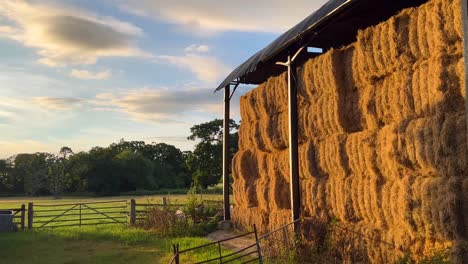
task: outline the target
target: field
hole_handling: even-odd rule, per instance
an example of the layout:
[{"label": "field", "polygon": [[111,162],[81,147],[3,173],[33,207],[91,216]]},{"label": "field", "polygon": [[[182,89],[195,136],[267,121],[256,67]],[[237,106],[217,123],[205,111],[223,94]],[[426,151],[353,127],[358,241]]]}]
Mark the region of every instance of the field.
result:
[{"label": "field", "polygon": [[[109,201],[126,200],[135,199],[137,203],[162,203],[163,197],[167,197],[171,203],[178,203],[183,202],[187,200],[187,195],[175,194],[173,195],[169,194],[167,195],[160,195],[138,196],[123,196],[101,197],[65,197],[57,199],[50,197],[12,197],[0,198],[0,208],[9,208],[20,207],[22,203],[27,205],[27,203],[32,202],[36,204],[79,203],[96,202],[105,201]],[[216,194],[205,194],[200,196],[203,200],[222,201],[222,195]]]},{"label": "field", "polygon": [[[188,248],[209,242],[206,238],[199,237],[165,238],[150,232],[135,228],[130,228],[124,225],[116,224],[110,225],[34,229],[33,231],[0,234],[0,258],[3,263],[113,263],[168,263],[171,257],[171,248],[173,243],[179,243],[181,248]],[[0,198],[0,208],[15,208],[32,201],[35,204],[50,205],[58,203],[76,203],[126,200],[132,197],[112,197],[96,198],[68,197],[63,199],[43,198]],[[162,196],[143,196],[137,198],[137,203],[162,203]],[[209,251],[197,252],[197,256],[184,256],[193,260],[210,258],[216,251]],[[182,203],[188,199],[186,195],[173,195],[168,197],[170,203]],[[221,200],[221,195],[203,195],[204,200]]]}]

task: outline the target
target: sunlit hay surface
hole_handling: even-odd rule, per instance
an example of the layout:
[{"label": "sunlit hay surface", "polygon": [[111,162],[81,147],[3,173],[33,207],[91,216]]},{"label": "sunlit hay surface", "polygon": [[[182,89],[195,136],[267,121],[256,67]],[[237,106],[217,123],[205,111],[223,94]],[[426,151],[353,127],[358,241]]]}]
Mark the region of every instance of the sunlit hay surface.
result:
[{"label": "sunlit hay surface", "polygon": [[[433,0],[421,6],[404,10],[387,21],[359,32],[355,43],[340,49],[333,49],[299,67],[299,146],[302,205],[302,216],[336,222],[351,231],[349,241],[365,242],[366,256],[373,263],[385,263],[395,261],[408,254],[415,259],[421,259],[446,248],[452,248],[453,261],[461,261],[461,247],[466,246],[468,183],[466,123],[462,29],[460,0]],[[233,161],[234,191],[235,205],[232,218],[237,226],[247,228],[255,224],[264,233],[290,221],[287,100],[287,83],[286,74],[271,78],[241,98],[242,122],[239,133],[239,151]],[[361,234],[355,240],[355,233]]]}]

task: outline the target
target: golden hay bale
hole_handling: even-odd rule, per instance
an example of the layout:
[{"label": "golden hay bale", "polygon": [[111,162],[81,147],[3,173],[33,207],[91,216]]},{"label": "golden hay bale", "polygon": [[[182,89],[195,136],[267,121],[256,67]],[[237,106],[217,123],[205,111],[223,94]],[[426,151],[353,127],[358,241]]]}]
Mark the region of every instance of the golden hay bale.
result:
[{"label": "golden hay bale", "polygon": [[314,179],[310,180],[305,180],[301,181],[302,210],[304,217],[311,217],[325,221],[330,219],[330,214],[327,208],[326,203],[326,196],[327,198],[326,189],[326,185],[327,179]]},{"label": "golden hay bale", "polygon": [[257,160],[255,155],[257,154],[249,149],[244,151],[240,151],[234,156],[233,161],[233,176],[234,180],[233,187],[233,192],[241,195],[234,195],[236,205],[249,207],[253,207],[258,205],[257,197],[256,192],[256,182],[259,177]]},{"label": "golden hay bale", "polygon": [[299,145],[299,174],[301,179],[308,180],[315,178],[323,177],[324,175],[323,171],[320,171],[317,160],[317,153],[316,155],[317,148],[313,142],[314,141],[308,141],[303,144]]},{"label": "golden hay bale", "polygon": [[[416,259],[451,246],[460,249],[468,235],[461,231],[468,230],[468,179],[468,162],[465,107],[466,99],[460,6],[460,0],[432,0],[422,6],[404,10],[387,21],[359,32],[356,42],[337,50],[332,49],[300,66],[298,72],[299,112],[299,172],[301,181],[302,215],[325,221],[337,219],[348,228],[365,235],[361,242],[349,233],[340,234],[356,248],[364,241],[365,254],[374,264],[394,261],[409,251]],[[236,206],[233,216],[236,225],[248,228],[255,224],[262,230],[268,230],[290,221],[287,97],[286,76],[282,74],[267,81],[241,98],[241,115],[243,120],[239,133],[239,152],[233,159],[234,194]],[[387,241],[390,245],[374,242],[377,240]]]},{"label": "golden hay bale", "polygon": [[298,76],[302,83],[299,87],[299,95],[306,104],[301,104],[302,110],[299,110],[300,117],[299,118],[302,125],[305,138],[320,137],[325,137],[337,133],[342,133],[344,130],[344,121],[340,113],[343,103],[343,96],[339,91],[342,84],[342,78],[341,53],[331,49],[322,55],[305,63],[299,72]]},{"label": "golden hay bale", "polygon": [[235,227],[242,230],[252,230],[254,225],[256,225],[258,231],[268,230],[269,216],[268,211],[263,210],[257,207],[243,207],[236,204],[233,208],[232,213],[232,222]]},{"label": "golden hay bale", "polygon": [[352,44],[336,51],[341,57],[341,72],[338,77],[340,80],[340,85],[338,88],[337,92],[341,94],[342,99],[341,104],[338,110],[342,120],[343,120],[344,130],[349,133],[361,131],[365,125],[365,121],[362,114],[363,110],[360,103],[362,91],[359,84],[364,82],[359,79],[360,75],[357,70],[355,57],[357,56],[355,44]]}]

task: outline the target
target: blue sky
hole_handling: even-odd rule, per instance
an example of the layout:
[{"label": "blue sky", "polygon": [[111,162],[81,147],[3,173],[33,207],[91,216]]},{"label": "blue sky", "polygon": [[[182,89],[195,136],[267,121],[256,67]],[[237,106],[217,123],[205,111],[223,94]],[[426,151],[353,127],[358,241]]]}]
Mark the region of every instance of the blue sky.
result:
[{"label": "blue sky", "polygon": [[[294,1],[264,0],[253,1],[189,0],[93,0],[37,1],[1,0],[0,5],[0,97],[0,159],[18,153],[43,151],[56,152],[62,146],[69,146],[76,151],[88,150],[94,146],[105,146],[122,138],[150,142],[165,142],[186,150],[192,149],[194,143],[186,140],[192,125],[222,117],[222,93],[215,94],[211,93],[219,82],[238,65],[322,5],[326,1]],[[232,102],[234,118],[239,119],[238,102],[240,95],[249,89],[243,87]]]}]

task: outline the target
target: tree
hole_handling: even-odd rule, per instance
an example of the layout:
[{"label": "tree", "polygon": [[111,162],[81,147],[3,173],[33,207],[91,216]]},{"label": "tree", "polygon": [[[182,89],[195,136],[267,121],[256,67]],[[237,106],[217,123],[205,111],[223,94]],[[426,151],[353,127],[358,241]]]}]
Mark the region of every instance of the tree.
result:
[{"label": "tree", "polygon": [[[193,172],[192,176],[195,185],[205,189],[209,186],[217,184],[221,180],[222,172],[223,119],[216,119],[215,120],[197,125],[193,126],[191,129],[191,135],[187,138],[190,140],[198,140],[193,153],[187,155],[187,164],[190,170]],[[238,149],[238,132],[239,126],[232,118],[229,123],[230,133],[230,146],[229,151],[231,159]]]},{"label": "tree", "polygon": [[2,193],[8,191],[10,188],[9,184],[10,176],[10,169],[11,171],[10,164],[6,161],[8,160],[0,159],[0,192]]},{"label": "tree", "polygon": [[66,186],[66,183],[65,160],[64,160],[60,158],[56,158],[56,160],[49,165],[48,170],[48,189],[52,195],[56,198],[61,194],[62,194]]},{"label": "tree", "polygon": [[54,197],[58,197],[65,190],[67,183],[67,177],[71,176],[67,172],[68,167],[68,163],[67,156],[74,153],[70,147],[64,146],[59,150],[60,156],[55,156],[51,161],[48,170],[48,188],[50,192]]},{"label": "tree", "polygon": [[94,147],[96,148],[91,149],[86,160],[88,162],[87,169],[84,176],[86,178],[88,186],[88,190],[100,195],[110,195],[118,193],[120,191],[122,175],[121,164],[116,160],[114,158],[113,152],[108,148]]},{"label": "tree", "polygon": [[136,190],[153,189],[155,185],[153,177],[153,166],[152,162],[148,159],[144,157],[138,152],[134,151],[124,150],[114,158],[119,162],[122,169],[121,186],[121,190],[126,191]]},{"label": "tree", "polygon": [[15,157],[14,162],[13,176],[18,180],[19,178],[24,184],[24,190],[25,194],[31,196],[47,192],[47,182],[48,170],[49,166],[54,158],[52,154],[46,153],[37,153],[33,154],[19,154]]},{"label": "tree", "polygon": [[66,160],[68,155],[73,154],[73,152],[71,148],[69,147],[65,146],[60,149],[60,154],[61,154],[63,159]]},{"label": "tree", "polygon": [[175,147],[175,146],[163,143],[154,144],[154,143],[147,146],[146,152],[151,155],[151,159],[154,161],[155,165],[154,176],[160,188],[178,188],[189,187],[191,183],[191,176],[185,164],[185,160],[182,151]]},{"label": "tree", "polygon": [[66,187],[67,185],[67,191],[72,192],[83,192],[88,191],[88,173],[90,166],[90,157],[89,153],[85,152],[79,152],[70,157],[68,161],[68,173],[67,182]]}]

